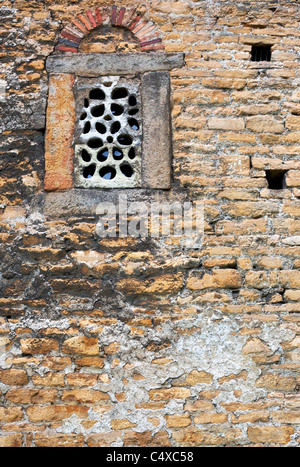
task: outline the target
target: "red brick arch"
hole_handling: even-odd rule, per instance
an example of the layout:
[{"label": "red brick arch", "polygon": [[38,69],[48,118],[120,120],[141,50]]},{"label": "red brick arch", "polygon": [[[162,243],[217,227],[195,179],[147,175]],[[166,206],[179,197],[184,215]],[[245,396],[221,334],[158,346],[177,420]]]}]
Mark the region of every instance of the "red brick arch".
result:
[{"label": "red brick arch", "polygon": [[96,28],[106,25],[110,25],[118,27],[123,27],[131,31],[133,35],[137,38],[140,44],[141,51],[143,52],[164,50],[164,46],[157,26],[153,21],[145,19],[143,15],[137,13],[136,8],[132,8],[118,7],[114,5],[110,8],[105,7],[101,8],[89,9],[72,20],[62,31],[58,39],[58,43],[54,49],[60,52],[70,52],[77,53],[80,43],[84,37]]}]

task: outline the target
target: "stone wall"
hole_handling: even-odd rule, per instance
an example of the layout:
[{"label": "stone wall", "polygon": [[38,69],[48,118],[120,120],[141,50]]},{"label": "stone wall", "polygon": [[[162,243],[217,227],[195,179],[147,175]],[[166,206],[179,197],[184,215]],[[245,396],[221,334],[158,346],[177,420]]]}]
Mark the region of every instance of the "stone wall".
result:
[{"label": "stone wall", "polygon": [[[86,207],[87,197],[65,191],[59,199],[44,190],[44,144],[48,81],[45,63],[55,46],[60,32],[73,17],[97,6],[112,8],[113,2],[61,0],[53,1],[3,0],[1,4],[0,97],[1,114],[0,125],[0,242],[1,265],[0,284],[0,446],[299,446],[299,401],[300,330],[299,326],[300,270],[300,157],[299,4],[295,1],[172,1],[158,0],[139,2],[139,11],[158,25],[167,52],[185,52],[186,67],[171,71],[173,143],[173,186],[170,193],[205,202],[205,236],[201,250],[183,249],[178,238],[99,238],[96,232],[97,216]],[[87,50],[117,52],[121,29],[117,29],[115,45],[113,28],[97,41],[94,37]],[[272,62],[261,64],[251,61],[252,45],[272,45]],[[267,177],[268,171],[286,172],[282,189],[269,189]],[[124,52],[138,47],[123,35]],[[132,2],[120,0],[117,8],[135,6]],[[152,190],[141,193],[144,198],[153,196]]]}]

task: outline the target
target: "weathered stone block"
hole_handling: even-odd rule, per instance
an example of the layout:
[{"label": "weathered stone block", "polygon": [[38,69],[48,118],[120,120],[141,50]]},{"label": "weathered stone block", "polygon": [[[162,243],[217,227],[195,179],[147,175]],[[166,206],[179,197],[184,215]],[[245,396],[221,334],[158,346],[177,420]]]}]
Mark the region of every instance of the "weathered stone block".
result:
[{"label": "weathered stone block", "polygon": [[67,339],[64,343],[62,348],[65,353],[71,353],[84,355],[91,356],[95,356],[99,354],[99,350],[98,339],[94,338],[90,338],[82,336],[78,336]]},{"label": "weathered stone block", "polygon": [[73,74],[79,76],[94,77],[92,76],[129,75],[140,73],[168,71],[174,68],[180,68],[184,66],[184,53],[151,53],[112,54],[108,53],[98,54],[79,54],[68,56],[60,56],[62,55],[50,56],[47,60],[47,71],[53,74]]},{"label": "weathered stone block", "polygon": [[28,417],[31,422],[56,421],[60,421],[75,415],[84,420],[87,416],[89,408],[81,405],[64,405],[42,406],[36,405],[28,408],[27,413]]},{"label": "weathered stone block", "polygon": [[268,443],[272,445],[279,443],[284,444],[290,443],[291,437],[294,433],[294,428],[287,426],[278,427],[272,426],[263,426],[259,427],[248,427],[248,434],[250,442],[255,443]]},{"label": "weathered stone block", "polygon": [[[18,407],[0,407],[0,423],[10,423],[18,421],[21,421],[23,417],[22,409]],[[1,445],[1,440],[0,442],[0,447]]]},{"label": "weathered stone block", "polygon": [[48,448],[53,447],[82,447],[84,444],[84,435],[70,434],[45,435],[37,433],[35,437],[36,447],[44,447]]},{"label": "weathered stone block", "polygon": [[141,85],[143,112],[143,132],[142,165],[142,174],[143,186],[148,188],[163,189],[169,189],[171,185],[171,174],[172,140],[170,106],[170,78],[168,73],[157,72],[143,74],[141,81]]},{"label": "weathered stone block", "polygon": [[0,435],[0,447],[10,447],[10,448],[14,447],[14,448],[18,447],[18,448],[22,446],[22,434],[18,433],[16,434]]},{"label": "weathered stone block", "polygon": [[2,384],[14,386],[22,386],[27,384],[28,382],[28,378],[27,374],[25,370],[17,369],[9,369],[5,370],[0,370],[0,380]]},{"label": "weathered stone block", "polygon": [[70,189],[73,185],[73,160],[74,156],[73,141],[73,134],[75,122],[75,104],[73,92],[74,76],[69,74],[61,75],[51,75],[49,81],[49,94],[47,112],[47,119],[45,149],[45,174],[44,187],[46,191],[53,191]]},{"label": "weathered stone block", "polygon": [[274,117],[262,115],[260,116],[255,116],[247,118],[246,123],[246,127],[247,129],[257,133],[272,133],[279,134],[284,132],[284,124],[282,120],[279,120]]},{"label": "weathered stone block", "polygon": [[222,118],[212,117],[208,122],[208,128],[211,129],[222,130],[239,131],[243,130],[245,126],[244,121],[242,118]]},{"label": "weathered stone block", "polygon": [[53,339],[43,338],[30,338],[26,339],[21,339],[20,343],[21,345],[21,349],[24,354],[31,354],[29,355],[38,354],[47,354],[52,351],[58,349],[58,343],[57,341]]},{"label": "weathered stone block", "polygon": [[209,288],[240,288],[242,284],[242,278],[240,273],[234,269],[218,269],[212,270],[212,274],[204,274],[202,278],[195,277],[191,276],[188,280],[187,287],[192,290],[199,290]]}]

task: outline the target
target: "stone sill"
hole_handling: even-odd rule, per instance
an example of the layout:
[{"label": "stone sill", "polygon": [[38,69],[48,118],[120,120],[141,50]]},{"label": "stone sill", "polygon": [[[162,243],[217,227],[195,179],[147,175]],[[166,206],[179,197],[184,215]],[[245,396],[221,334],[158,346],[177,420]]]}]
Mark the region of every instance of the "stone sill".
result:
[{"label": "stone sill", "polygon": [[47,58],[46,68],[49,73],[56,74],[73,74],[78,76],[89,77],[116,75],[129,75],[154,71],[169,71],[175,68],[182,68],[185,64],[184,53],[134,53],[130,54],[114,53],[95,53],[89,54],[83,53],[75,54],[54,55]]},{"label": "stone sill", "polygon": [[97,209],[100,203],[112,203],[117,207],[121,196],[126,197],[128,205],[134,202],[145,203],[149,208],[152,202],[160,202],[158,203],[179,201],[181,203],[189,201],[188,189],[175,188],[171,190],[158,190],[154,191],[150,189],[113,189],[109,190],[101,189],[82,189],[74,188],[64,192],[50,192],[37,195],[32,199],[31,209],[42,208],[43,214],[48,218],[57,218],[83,216],[95,216],[97,213]]}]

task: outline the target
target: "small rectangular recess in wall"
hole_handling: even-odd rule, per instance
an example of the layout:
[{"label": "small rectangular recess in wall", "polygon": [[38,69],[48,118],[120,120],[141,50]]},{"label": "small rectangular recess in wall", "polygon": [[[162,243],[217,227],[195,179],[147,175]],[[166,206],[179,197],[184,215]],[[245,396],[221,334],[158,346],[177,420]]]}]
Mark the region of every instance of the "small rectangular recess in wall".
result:
[{"label": "small rectangular recess in wall", "polygon": [[262,61],[266,61],[270,62],[271,60],[271,45],[254,45],[252,46],[251,55],[251,61],[258,62]]},{"label": "small rectangular recess in wall", "polygon": [[278,169],[279,170],[274,169],[276,170],[266,170],[266,176],[268,183],[268,188],[274,190],[281,190],[286,188],[286,175],[287,171]]}]

